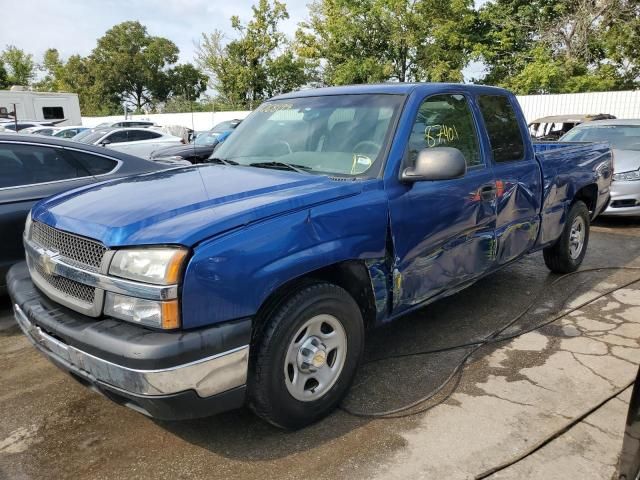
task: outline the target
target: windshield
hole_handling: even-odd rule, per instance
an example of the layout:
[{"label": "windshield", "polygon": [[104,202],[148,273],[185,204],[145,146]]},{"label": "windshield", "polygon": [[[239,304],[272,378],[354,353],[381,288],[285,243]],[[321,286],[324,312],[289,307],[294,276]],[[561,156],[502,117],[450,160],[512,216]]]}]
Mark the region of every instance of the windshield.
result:
[{"label": "windshield", "polygon": [[573,129],[560,139],[563,141],[590,142],[607,141],[613,149],[640,151],[640,125],[590,125]]},{"label": "windshield", "polygon": [[225,131],[234,129],[240,122],[237,120],[229,120],[231,121],[226,121],[216,124],[211,130],[211,132],[217,133],[221,133]]},{"label": "windshield", "polygon": [[89,144],[93,144],[104,136],[110,130],[95,130],[84,136],[80,137],[80,134],[73,139],[84,143]]},{"label": "windshield", "polygon": [[218,136],[219,138],[219,133],[214,132],[210,131],[206,132],[197,135],[193,143],[200,146],[209,146],[214,145],[217,141]]},{"label": "windshield", "polygon": [[353,176],[376,177],[380,169],[386,145],[391,135],[391,127],[400,110],[404,97],[399,95],[335,95],[277,100],[264,103],[237,127],[237,131],[220,146],[214,155],[218,159],[242,165],[263,166],[275,163],[292,165],[307,172]]},{"label": "windshield", "polygon": [[81,141],[86,137],[95,131],[94,129],[88,129],[80,132],[71,138],[73,139],[71,140],[77,141]]}]

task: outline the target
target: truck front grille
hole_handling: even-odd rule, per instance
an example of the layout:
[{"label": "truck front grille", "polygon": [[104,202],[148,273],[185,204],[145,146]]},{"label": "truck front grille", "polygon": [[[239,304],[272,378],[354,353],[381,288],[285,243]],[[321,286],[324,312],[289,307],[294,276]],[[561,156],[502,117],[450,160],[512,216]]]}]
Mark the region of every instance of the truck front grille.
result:
[{"label": "truck front grille", "polygon": [[82,268],[94,271],[98,271],[107,248],[99,242],[82,237],[77,236],[54,228],[39,222],[33,222],[31,229],[31,239],[42,248],[59,253],[63,257],[70,263]]},{"label": "truck front grille", "polygon": [[93,304],[95,297],[95,288],[86,285],[67,278],[46,273],[42,267],[36,262],[33,267],[36,271],[47,283],[50,287],[65,295],[67,295],[88,304]]}]

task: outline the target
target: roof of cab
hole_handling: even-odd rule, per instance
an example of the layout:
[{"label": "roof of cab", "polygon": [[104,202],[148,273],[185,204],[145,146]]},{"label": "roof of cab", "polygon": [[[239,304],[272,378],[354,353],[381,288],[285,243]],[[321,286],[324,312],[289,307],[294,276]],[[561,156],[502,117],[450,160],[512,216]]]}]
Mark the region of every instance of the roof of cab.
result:
[{"label": "roof of cab", "polygon": [[270,100],[278,100],[292,98],[332,95],[359,94],[386,94],[407,95],[418,89],[426,91],[431,90],[437,91],[446,88],[453,88],[465,91],[492,91],[495,93],[507,93],[507,90],[497,87],[492,87],[488,86],[456,83],[383,83],[379,84],[368,84],[328,87],[309,89],[291,92],[274,97]]}]

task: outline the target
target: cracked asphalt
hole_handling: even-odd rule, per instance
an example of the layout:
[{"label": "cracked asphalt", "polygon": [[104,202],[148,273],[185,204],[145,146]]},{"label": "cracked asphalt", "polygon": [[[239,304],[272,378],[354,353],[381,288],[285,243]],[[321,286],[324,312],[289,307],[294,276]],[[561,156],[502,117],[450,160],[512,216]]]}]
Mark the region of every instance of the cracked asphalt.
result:
[{"label": "cracked asphalt", "polygon": [[[468,479],[521,453],[633,380],[640,358],[640,281],[577,310],[549,325],[506,342],[484,347],[473,355],[456,384],[417,408],[425,411],[404,418],[380,419],[353,417],[341,409],[318,424],[297,432],[280,432],[243,409],[203,420],[183,422],[156,422],[120,406],[82,387],[39,355],[22,336],[12,318],[8,299],[0,300],[0,479],[222,478],[232,479],[296,478],[403,479],[407,478]],[[576,275],[549,286],[558,277],[548,273],[539,253],[515,263],[462,292],[427,307],[395,323],[367,334],[366,360],[460,344],[483,338],[522,311],[540,291],[540,300],[507,333],[523,331],[640,276],[640,271],[607,270]],[[574,428],[524,460],[492,476],[496,479],[609,479],[614,474],[622,440],[630,389],[626,389]],[[448,377],[467,351],[463,349],[424,356],[420,355],[364,364],[343,407],[359,412],[374,413],[412,403],[429,394]],[[599,220],[594,227],[584,267],[640,266],[640,220]]]}]

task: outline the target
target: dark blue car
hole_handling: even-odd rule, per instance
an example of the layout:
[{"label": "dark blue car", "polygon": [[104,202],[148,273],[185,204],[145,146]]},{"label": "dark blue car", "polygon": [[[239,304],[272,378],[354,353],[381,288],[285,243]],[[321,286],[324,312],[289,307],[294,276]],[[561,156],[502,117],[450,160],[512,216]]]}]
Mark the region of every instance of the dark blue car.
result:
[{"label": "dark blue car", "polygon": [[590,222],[608,205],[612,160],[608,144],[532,144],[516,97],[501,88],[452,84],[386,84],[309,90],[280,96],[259,106],[216,151],[210,165],[193,166],[89,186],[42,201],[33,208],[24,233],[27,263],[13,267],[8,277],[17,320],[36,347],[57,364],[116,401],[156,418],[195,418],[248,404],[260,417],[284,428],[297,428],[320,419],[336,407],[349,388],[364,350],[364,331],[451,294],[531,252],[543,250],[546,264],[554,273],[577,270],[587,250]]}]

